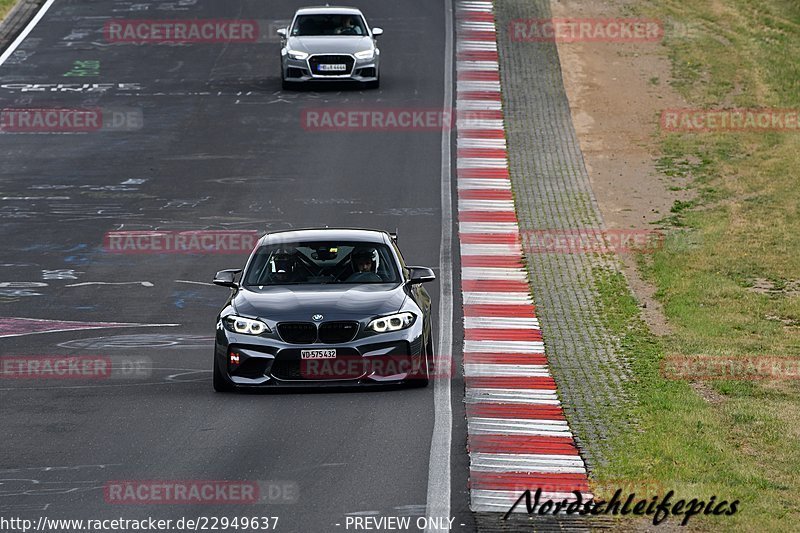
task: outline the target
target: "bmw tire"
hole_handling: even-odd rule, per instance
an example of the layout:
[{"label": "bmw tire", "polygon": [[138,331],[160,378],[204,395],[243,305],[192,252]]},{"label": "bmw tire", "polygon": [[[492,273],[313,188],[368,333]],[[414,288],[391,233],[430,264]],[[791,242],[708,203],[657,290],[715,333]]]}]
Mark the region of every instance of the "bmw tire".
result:
[{"label": "bmw tire", "polygon": [[235,387],[228,379],[219,369],[217,362],[218,361],[214,361],[213,366],[213,387],[216,392],[233,392],[235,389]]}]

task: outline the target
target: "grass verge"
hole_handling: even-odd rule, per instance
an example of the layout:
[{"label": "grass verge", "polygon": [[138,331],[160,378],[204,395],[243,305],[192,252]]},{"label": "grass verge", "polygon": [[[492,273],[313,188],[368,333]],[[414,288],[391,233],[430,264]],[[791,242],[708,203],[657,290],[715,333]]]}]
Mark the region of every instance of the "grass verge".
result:
[{"label": "grass verge", "polygon": [[[683,356],[703,355],[734,359],[746,356],[800,357],[800,131],[768,132],[657,133],[662,155],[658,165],[665,177],[689,178],[696,199],[676,204],[663,223],[668,235],[661,250],[638,259],[643,274],[655,287],[674,334],[655,339],[641,321],[639,310],[621,274],[597,270],[596,287],[608,326],[620,338],[637,378],[629,387],[637,402],[629,415],[637,420],[638,433],[618,436],[620,450],[626,450],[599,474],[602,479],[630,479],[675,490],[678,497],[740,499],[740,511],[732,517],[694,517],[689,524],[698,530],[793,531],[800,517],[800,506],[793,489],[800,484],[800,382],[794,378],[765,381],[681,381],[666,379],[658,368],[664,354]],[[673,65],[672,87],[696,108],[800,108],[800,4],[792,0],[664,0],[637,5],[637,14],[667,21],[665,46]],[[671,35],[670,26],[689,30]]]},{"label": "grass verge", "polygon": [[15,4],[16,4],[17,0],[0,0],[0,21],[4,18]]},{"label": "grass verge", "polygon": [[[619,340],[630,361],[636,380],[628,384],[630,395],[636,399],[627,415],[636,421],[637,432],[618,436],[614,448],[625,452],[615,456],[611,464],[598,472],[599,486],[608,488],[600,495],[608,498],[618,486],[647,497],[675,490],[673,501],[696,498],[706,502],[716,495],[716,502],[739,500],[739,512],[732,516],[695,516],[687,522],[691,529],[715,531],[792,531],[800,514],[800,508],[792,490],[800,481],[797,465],[800,449],[797,426],[786,428],[786,419],[799,416],[795,394],[777,385],[765,387],[750,383],[719,381],[714,387],[704,384],[668,379],[660,371],[665,344],[664,339],[653,336],[640,316],[640,310],[622,273],[597,268],[594,273],[595,285],[606,326]],[[677,524],[683,517],[670,517],[666,523]]]}]

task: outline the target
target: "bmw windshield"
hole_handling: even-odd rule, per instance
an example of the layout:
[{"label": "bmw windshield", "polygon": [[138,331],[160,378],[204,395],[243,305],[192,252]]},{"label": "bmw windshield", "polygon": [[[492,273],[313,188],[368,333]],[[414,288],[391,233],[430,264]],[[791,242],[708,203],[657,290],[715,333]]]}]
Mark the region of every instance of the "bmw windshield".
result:
[{"label": "bmw windshield", "polygon": [[255,253],[243,277],[243,284],[250,287],[257,286],[331,284],[379,283],[398,283],[401,279],[398,272],[394,257],[388,246],[380,243],[356,242],[324,242],[284,243],[262,246]]}]

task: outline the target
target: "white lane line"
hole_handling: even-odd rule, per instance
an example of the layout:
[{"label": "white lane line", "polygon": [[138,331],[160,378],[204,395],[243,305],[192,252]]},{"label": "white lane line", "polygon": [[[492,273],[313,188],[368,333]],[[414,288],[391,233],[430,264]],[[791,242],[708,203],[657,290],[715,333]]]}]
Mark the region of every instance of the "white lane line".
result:
[{"label": "white lane line", "polygon": [[499,81],[491,81],[469,80],[460,80],[457,85],[457,92],[478,91],[483,91],[500,92],[501,89]]},{"label": "white lane line", "polygon": [[475,316],[473,317],[464,317],[465,329],[481,328],[486,329],[530,329],[539,330],[539,322],[537,318],[525,317],[499,317]]},{"label": "white lane line", "polygon": [[459,30],[476,31],[495,32],[496,29],[494,22],[482,21],[463,20],[458,22],[457,26]]},{"label": "white lane line", "polygon": [[482,364],[468,363],[464,365],[464,375],[470,377],[550,377],[549,371],[546,365],[531,365],[509,364]]},{"label": "white lane line", "polygon": [[520,243],[508,244],[474,244],[469,243],[465,244],[461,244],[460,248],[463,255],[497,255],[521,257],[522,249]]},{"label": "white lane line", "polygon": [[488,1],[464,1],[459,3],[458,1],[457,10],[464,10],[468,9],[481,11],[492,12],[493,8],[493,3]]},{"label": "white lane line", "polygon": [[463,4],[460,1],[456,7],[456,13],[464,13],[468,12],[473,13],[492,13],[492,6],[487,6],[482,3],[468,4]]},{"label": "white lane line", "polygon": [[528,404],[553,405],[561,405],[555,390],[535,389],[505,389],[483,388],[474,388],[470,387],[465,389],[465,400],[466,404],[491,403]]},{"label": "white lane line", "polygon": [[524,269],[520,268],[471,267],[462,267],[462,280],[503,280],[528,281],[527,273]]},{"label": "white lane line", "polygon": [[[425,516],[446,518],[450,517],[452,418],[451,393],[451,379],[433,379],[434,422],[431,440]],[[453,300],[452,269],[452,227],[453,221],[451,187],[451,128],[442,128],[441,147],[441,235],[439,259],[439,278],[440,294],[437,354],[452,354]],[[443,109],[453,109],[453,1],[444,0],[445,20],[444,82]],[[436,375],[448,375],[451,359],[439,356],[436,360]],[[426,533],[449,531],[430,519],[426,527]]]},{"label": "white lane line", "polygon": [[491,199],[469,198],[459,198],[459,209],[463,211],[515,211],[514,199]]},{"label": "white lane line", "polygon": [[505,418],[474,416],[467,415],[467,419],[478,425],[482,425],[487,427],[510,428],[514,428],[523,429],[527,428],[536,429],[558,430],[558,428],[569,429],[568,424],[565,420],[537,419]]},{"label": "white lane line", "polygon": [[518,419],[501,419],[477,417],[467,417],[468,431],[468,435],[494,434],[501,435],[557,436],[566,437],[571,437],[573,436],[566,422],[564,421]]},{"label": "white lane line", "polygon": [[500,179],[472,178],[462,178],[457,181],[457,189],[470,190],[477,190],[494,189],[511,190],[511,184],[510,180]]},{"label": "white lane line", "polygon": [[[457,118],[456,125],[458,129],[473,129],[496,130],[502,130],[504,126],[504,123],[502,119],[483,119],[482,118],[469,117],[461,117]],[[507,166],[507,161],[503,158],[504,166]],[[493,158],[498,160],[501,158]]]},{"label": "white lane line", "polygon": [[508,165],[505,157],[501,158],[458,158],[457,163],[457,169],[507,169]]},{"label": "white lane line", "polygon": [[[467,139],[476,139],[487,138],[484,134],[491,132],[496,135],[504,135],[504,129],[499,129],[495,130],[467,130],[458,132],[458,140]],[[493,136],[492,139],[496,139],[499,137]]]},{"label": "white lane line", "polygon": [[489,60],[461,60],[456,63],[457,67],[457,71],[471,70],[482,71],[488,71],[497,72],[499,69],[499,65],[497,61]]},{"label": "white lane line", "polygon": [[459,209],[462,211],[505,211],[514,212],[514,200],[491,200],[469,199],[463,199],[459,201]]},{"label": "white lane line", "polygon": [[518,454],[472,452],[470,456],[470,469],[474,471],[495,472],[499,473],[504,472],[557,473],[586,473],[582,459],[578,456],[556,455]]},{"label": "white lane line", "polygon": [[[502,108],[502,103],[498,100],[484,100],[471,99],[467,100],[458,100],[457,105],[457,110],[485,110],[500,111]],[[499,141],[502,140],[504,143],[504,139],[495,139]]]},{"label": "white lane line", "polygon": [[514,304],[518,305],[525,304],[533,304],[529,293],[517,292],[470,292],[463,292],[463,296],[464,304],[468,305],[481,304]]},{"label": "white lane line", "polygon": [[47,0],[34,17],[17,37],[14,41],[4,52],[0,57],[0,66],[2,66],[6,60],[10,57],[21,43],[26,39],[28,35],[35,27],[44,16],[55,0]]},{"label": "white lane line", "polygon": [[464,325],[465,329],[524,329],[540,330],[538,318],[511,316],[506,317],[484,316],[469,316],[464,318]]},{"label": "white lane line", "polygon": [[481,234],[488,233],[519,234],[519,228],[518,223],[514,222],[459,222],[459,232],[465,234],[476,233]]},{"label": "white lane line", "polygon": [[458,51],[497,51],[497,46],[496,42],[490,41],[468,40],[464,40],[459,42],[458,47]]},{"label": "white lane line", "polygon": [[186,280],[175,280],[176,283],[180,283],[193,284],[209,286],[216,286],[212,283],[202,282],[198,281]]},{"label": "white lane line", "polygon": [[504,138],[481,138],[458,136],[457,141],[458,148],[477,148],[504,149],[508,147]]},{"label": "white lane line", "polygon": [[[461,256],[474,256],[495,257],[499,255],[504,255],[516,258],[520,257],[519,253],[515,254],[511,253],[503,244],[461,244]],[[508,296],[508,294],[528,294],[527,292],[517,291],[466,291],[472,293],[478,293],[477,298],[482,298],[481,293],[486,292],[491,293],[487,297],[492,298],[496,293],[498,298],[498,303],[508,303],[509,300],[514,300],[515,297]],[[485,280],[502,279],[500,278],[486,278],[476,277],[474,278],[463,278],[473,280]],[[496,252],[492,253],[488,252],[490,246],[496,246]],[[527,277],[518,279],[520,281],[528,281]],[[491,267],[464,267],[467,268],[493,268]],[[478,247],[480,247],[481,253],[477,253]],[[524,273],[524,269],[519,271]],[[505,280],[511,278],[501,278]],[[493,303],[491,302],[482,302],[485,303]]]},{"label": "white lane line", "polygon": [[525,353],[534,354],[544,354],[544,343],[541,341],[522,341],[474,340],[467,340],[464,344],[464,352],[490,353],[495,352]]},{"label": "white lane line", "polygon": [[460,5],[456,7],[456,12],[463,16],[469,13],[491,13],[492,9],[487,7],[479,6],[466,6]]},{"label": "white lane line", "polygon": [[146,281],[115,282],[98,282],[85,282],[70,284],[65,285],[65,287],[78,287],[94,285],[140,285],[146,287],[153,287],[154,285],[152,282]]},{"label": "white lane line", "polygon": [[517,259],[522,257],[522,249],[519,244],[462,244],[460,247],[462,255],[476,255],[499,256],[505,256]]}]

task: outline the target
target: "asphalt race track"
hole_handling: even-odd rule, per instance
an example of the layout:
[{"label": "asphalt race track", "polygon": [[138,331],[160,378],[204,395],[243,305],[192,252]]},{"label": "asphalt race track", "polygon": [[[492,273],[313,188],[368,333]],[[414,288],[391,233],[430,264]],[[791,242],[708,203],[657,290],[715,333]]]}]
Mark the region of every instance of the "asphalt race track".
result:
[{"label": "asphalt race track", "polygon": [[[0,512],[28,518],[147,518],[279,516],[277,531],[344,531],[346,516],[425,516],[428,493],[429,467],[434,421],[434,387],[386,391],[295,394],[215,394],[210,386],[214,319],[228,290],[208,284],[217,269],[242,267],[246,254],[110,253],[103,246],[107,231],[270,230],[326,225],[397,229],[406,261],[440,270],[442,131],[434,129],[383,132],[351,130],[318,131],[302,127],[303,110],[325,108],[441,109],[445,91],[445,2],[379,1],[362,6],[371,25],[383,27],[381,89],[373,91],[338,87],[291,92],[279,90],[279,44],[270,32],[307,1],[151,2],[145,11],[135,1],[56,1],[11,58],[0,67],[0,102],[3,108],[102,108],[105,123],[95,132],[1,133],[0,208],[0,353],[4,356],[97,356],[130,370],[101,379],[0,379]],[[264,33],[252,43],[134,44],[109,43],[102,32],[106,20],[126,19],[255,19]],[[162,505],[108,503],[108,485],[123,480],[221,480],[258,482],[267,501],[256,504]],[[456,529],[469,530],[465,466],[458,457],[453,463],[453,505]],[[454,448],[464,447],[464,427],[454,426]],[[426,287],[439,305],[439,283]],[[454,386],[456,410],[461,392]]]}]

